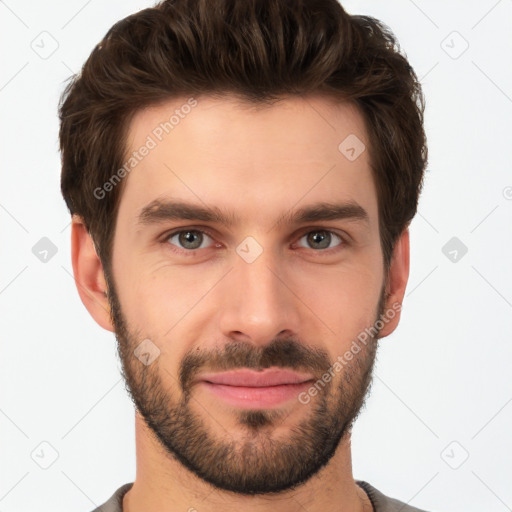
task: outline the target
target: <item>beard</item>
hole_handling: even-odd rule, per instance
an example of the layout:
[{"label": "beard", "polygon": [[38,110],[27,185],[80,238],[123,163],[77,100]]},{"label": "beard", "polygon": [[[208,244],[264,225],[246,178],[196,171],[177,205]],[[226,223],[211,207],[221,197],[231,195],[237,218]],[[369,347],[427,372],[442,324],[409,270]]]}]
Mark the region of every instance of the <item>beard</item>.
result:
[{"label": "beard", "polygon": [[[164,367],[160,365],[161,356],[146,366],[134,354],[134,350],[147,336],[138,331],[130,331],[111,278],[107,277],[108,295],[125,385],[137,410],[168,456],[176,460],[195,475],[216,488],[244,495],[261,495],[293,490],[319,472],[333,457],[341,440],[350,434],[353,424],[363,407],[373,379],[373,370],[377,347],[378,330],[350,361],[344,361],[343,369],[326,383],[320,378],[334,365],[326,352],[289,338],[277,338],[265,346],[257,346],[247,342],[231,341],[223,349],[190,351],[182,359],[179,366],[179,376],[175,377]],[[323,387],[304,407],[308,407],[306,418],[286,430],[286,436],[279,438],[275,431],[290,414],[281,408],[269,409],[232,409],[239,427],[236,431],[226,429],[214,418],[206,413],[192,393],[197,373],[205,371],[222,371],[241,368],[260,370],[271,367],[310,372]],[[384,286],[377,307],[376,321],[381,317],[385,306]],[[216,434],[212,426],[224,428],[222,435]]]}]

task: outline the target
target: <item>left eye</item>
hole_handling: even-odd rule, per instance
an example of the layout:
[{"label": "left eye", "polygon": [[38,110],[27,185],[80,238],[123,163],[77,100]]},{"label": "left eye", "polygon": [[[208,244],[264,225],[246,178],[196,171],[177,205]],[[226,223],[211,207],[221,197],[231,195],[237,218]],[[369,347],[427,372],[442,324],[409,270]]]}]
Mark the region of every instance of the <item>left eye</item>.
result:
[{"label": "left eye", "polygon": [[335,246],[340,245],[343,240],[340,236],[330,231],[324,230],[314,230],[316,231],[311,231],[302,236],[300,240],[306,238],[307,243],[309,244],[309,248],[312,248],[316,250],[321,249],[325,249],[330,248],[330,245],[334,237],[339,240],[339,243],[335,244]]}]

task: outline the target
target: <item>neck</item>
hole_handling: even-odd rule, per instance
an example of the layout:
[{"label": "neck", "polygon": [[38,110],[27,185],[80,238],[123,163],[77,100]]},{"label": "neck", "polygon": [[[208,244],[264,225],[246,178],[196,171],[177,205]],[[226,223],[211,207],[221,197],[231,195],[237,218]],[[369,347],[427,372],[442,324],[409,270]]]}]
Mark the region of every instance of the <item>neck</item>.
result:
[{"label": "neck", "polygon": [[323,468],[309,480],[297,488],[272,495],[246,496],[215,488],[192,473],[171,455],[167,453],[137,412],[136,415],[136,454],[137,462],[135,482],[123,499],[123,512],[173,512],[177,511],[226,512],[269,512],[277,509],[281,512],[342,512],[368,512],[373,509],[366,494],[355,482],[352,475],[350,432],[342,438],[335,454]]}]

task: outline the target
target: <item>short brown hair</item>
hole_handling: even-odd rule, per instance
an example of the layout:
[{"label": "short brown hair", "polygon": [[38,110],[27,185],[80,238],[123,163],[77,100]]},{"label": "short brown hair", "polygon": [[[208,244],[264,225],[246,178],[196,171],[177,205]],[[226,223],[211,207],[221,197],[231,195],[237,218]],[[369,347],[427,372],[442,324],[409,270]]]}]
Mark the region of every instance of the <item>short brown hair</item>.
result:
[{"label": "short brown hair", "polygon": [[97,199],[94,190],[106,183],[123,164],[126,151],[126,136],[131,118],[138,110],[176,97],[232,94],[249,103],[264,105],[284,96],[324,94],[341,102],[353,102],[361,111],[368,131],[370,159],[378,196],[380,237],[385,269],[389,268],[393,248],[397,239],[415,215],[427,160],[427,149],[423,123],[424,101],[420,83],[389,29],[373,17],[348,15],[337,0],[166,0],[116,22],[94,49],[78,75],[73,76],[63,92],[59,105],[62,166],[61,189],[70,212],[81,216],[95,243],[105,269],[110,270],[113,235],[122,186],[115,187],[103,199]]}]

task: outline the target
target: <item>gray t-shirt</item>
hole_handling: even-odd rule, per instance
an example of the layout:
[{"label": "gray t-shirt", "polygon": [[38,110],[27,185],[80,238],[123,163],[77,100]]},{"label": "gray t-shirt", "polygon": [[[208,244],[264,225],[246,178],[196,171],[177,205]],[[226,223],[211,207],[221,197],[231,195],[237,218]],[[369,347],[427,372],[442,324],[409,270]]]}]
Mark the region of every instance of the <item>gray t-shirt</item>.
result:
[{"label": "gray t-shirt", "polygon": [[[374,512],[426,512],[425,510],[416,508],[400,501],[386,496],[365,481],[354,480],[367,494],[373,506]],[[133,483],[127,483],[122,486],[111,496],[109,500],[99,507],[92,512],[122,512],[122,501],[123,497],[128,491],[132,487]]]}]

